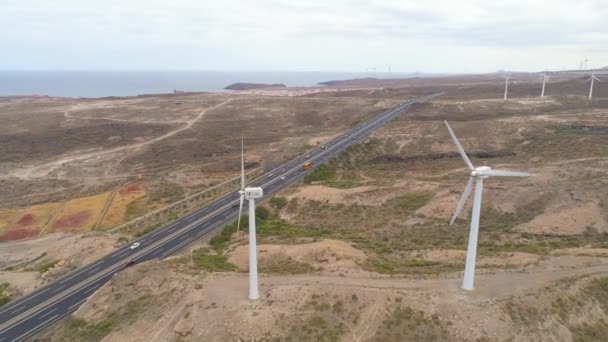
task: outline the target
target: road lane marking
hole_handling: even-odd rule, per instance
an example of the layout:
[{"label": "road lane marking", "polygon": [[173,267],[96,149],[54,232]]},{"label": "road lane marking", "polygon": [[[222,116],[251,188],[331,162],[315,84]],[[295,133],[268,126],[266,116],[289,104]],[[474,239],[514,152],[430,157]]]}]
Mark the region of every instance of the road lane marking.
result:
[{"label": "road lane marking", "polygon": [[[162,254],[159,258],[162,259],[171,254],[176,250],[180,248],[189,243],[193,242],[195,240],[188,240],[181,242],[181,243],[167,251],[167,252]],[[193,239],[195,238],[188,235],[186,237]],[[207,230],[209,229],[208,227]],[[207,232],[206,230],[205,233]]]},{"label": "road lane marking", "polygon": [[20,307],[13,310],[8,313],[11,314],[12,314],[16,312],[21,310],[22,309],[26,307],[27,306],[24,305],[20,306]]},{"label": "road lane marking", "polygon": [[[36,297],[42,293],[43,293],[49,290],[51,288],[47,288],[45,289],[26,299],[25,300],[24,302],[26,302]],[[2,312],[0,312],[0,313],[4,313]],[[24,304],[23,306],[25,306]],[[7,310],[8,312],[8,309]]]},{"label": "road lane marking", "polygon": [[91,265],[89,266],[91,267],[95,266],[99,264],[104,260],[102,259],[100,260],[99,260]]},{"label": "road lane marking", "polygon": [[[196,240],[199,236],[196,236],[199,234],[195,234],[195,236],[187,236],[192,240],[187,240],[172,248],[168,251],[160,256],[159,259],[162,259],[173,253],[176,250],[183,247],[183,246]],[[204,234],[207,233],[210,229],[210,227],[208,227],[205,231],[201,232]],[[226,220],[221,220],[218,225],[220,225]],[[230,209],[228,212],[230,213]],[[217,214],[221,214],[221,211],[220,213]],[[214,225],[210,226],[213,227],[213,226]]]},{"label": "road lane marking", "polygon": [[58,288],[53,291],[56,292],[64,288],[65,288],[66,285],[63,285]]},{"label": "road lane marking", "polygon": [[68,308],[68,312],[70,312],[73,308],[78,306],[82,304],[82,303],[86,301],[86,299],[84,299],[79,302],[73,305]]},{"label": "road lane marking", "polygon": [[14,341],[17,341],[24,336],[29,334],[32,332],[36,332],[41,326],[43,327],[52,323],[59,315],[56,315],[54,316],[45,322],[44,322],[24,333],[16,338],[15,339]]},{"label": "road lane marking", "polygon": [[161,228],[156,231],[149,236],[151,238],[161,233],[162,232],[168,231],[175,223],[174,224]]},{"label": "road lane marking", "polygon": [[123,254],[129,251],[129,249],[126,249],[124,250],[119,253],[114,255],[115,257]]},{"label": "road lane marking", "polygon": [[[160,259],[162,259],[171,254],[176,250],[181,248],[185,245],[189,243],[191,243],[197,239],[198,237],[197,238],[198,232],[197,234],[196,231],[194,236],[187,235],[186,237],[190,239],[188,239],[182,242],[165,253],[161,255]],[[208,232],[210,227],[208,227],[202,232],[203,234]],[[210,226],[213,227],[213,225]]]},{"label": "road lane marking", "polygon": [[96,267],[92,269],[87,272],[88,273],[94,272],[95,271],[99,269],[101,267]]},{"label": "road lane marking", "polygon": [[62,284],[68,280],[86,271],[88,271],[89,267],[85,267],[85,268],[78,272],[65,279],[60,282],[60,284]]},{"label": "road lane marking", "polygon": [[57,310],[57,308],[53,308],[55,309],[51,310],[43,315],[40,316],[40,318],[43,318],[49,315]]},{"label": "road lane marking", "polygon": [[185,241],[172,248],[167,252],[161,255],[160,259],[162,259],[174,252],[175,250],[180,248],[184,245],[190,242],[191,241],[187,241],[189,240]]},{"label": "road lane marking", "polygon": [[95,286],[90,289],[83,292],[83,294],[88,294],[94,292],[96,290],[100,287],[102,286],[96,287]]}]

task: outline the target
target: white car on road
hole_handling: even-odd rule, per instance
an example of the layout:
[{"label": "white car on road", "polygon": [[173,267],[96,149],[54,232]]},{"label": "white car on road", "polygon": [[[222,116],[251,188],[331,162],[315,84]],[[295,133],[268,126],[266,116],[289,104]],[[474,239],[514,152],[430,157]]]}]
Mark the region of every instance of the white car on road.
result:
[{"label": "white car on road", "polygon": [[132,250],[137,249],[140,245],[140,243],[138,242],[136,242],[134,243],[130,246],[131,251]]}]

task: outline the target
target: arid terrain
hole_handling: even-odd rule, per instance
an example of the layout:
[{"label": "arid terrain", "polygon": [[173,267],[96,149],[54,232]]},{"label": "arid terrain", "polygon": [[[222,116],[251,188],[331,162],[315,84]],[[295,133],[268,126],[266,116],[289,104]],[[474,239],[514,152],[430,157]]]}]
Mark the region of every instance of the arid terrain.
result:
[{"label": "arid terrain", "polygon": [[[169,259],[143,263],[121,272],[89,298],[75,313],[38,335],[58,341],[447,341],[597,341],[608,334],[608,157],[608,85],[597,86],[594,101],[587,101],[588,83],[583,75],[555,75],[541,99],[538,75],[519,75],[511,87],[511,99],[502,101],[504,81],[499,75],[354,82],[324,88],[264,90],[218,94],[192,94],[109,99],[8,98],[0,100],[0,116],[6,124],[0,129],[2,184],[5,190],[0,196],[0,282],[6,297],[15,298],[122,245],[141,231],[109,232],[110,228],[238,175],[241,136],[245,138],[247,167],[270,169],[379,112],[415,96],[441,91],[446,93],[432,102],[418,105],[294,185],[263,201],[257,210],[261,299],[253,303],[247,299],[247,236],[230,225],[210,239],[196,243]],[[468,235],[470,202],[453,226],[447,225],[467,180],[467,170],[451,141],[443,121],[448,119],[474,164],[531,172],[532,177],[489,179],[484,185],[475,292],[460,290]]]}]

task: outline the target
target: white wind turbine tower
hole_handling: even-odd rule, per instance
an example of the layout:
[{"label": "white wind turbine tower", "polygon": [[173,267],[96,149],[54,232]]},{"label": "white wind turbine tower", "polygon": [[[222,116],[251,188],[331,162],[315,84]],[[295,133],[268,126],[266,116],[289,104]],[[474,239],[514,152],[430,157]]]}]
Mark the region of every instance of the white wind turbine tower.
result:
[{"label": "white wind turbine tower", "polygon": [[505,87],[504,96],[504,100],[507,100],[508,94],[508,85],[510,77],[511,76],[507,76],[506,78],[505,76]]},{"label": "white wind turbine tower", "polygon": [[249,299],[252,300],[259,299],[258,288],[257,258],[255,218],[255,199],[261,198],[263,195],[263,189],[260,187],[245,187],[244,157],[243,140],[242,141],[241,170],[241,190],[239,190],[240,198],[238,223],[237,224],[237,232],[239,229],[244,199],[247,199],[249,203],[249,254]]},{"label": "white wind turbine tower", "polygon": [[592,73],[590,80],[591,81],[589,95],[589,100],[592,100],[593,90],[594,85],[594,81],[602,82],[593,74]]},{"label": "white wind turbine tower", "polygon": [[493,170],[487,166],[474,167],[465,152],[447,121],[444,121],[448,129],[449,133],[459,152],[462,158],[471,172],[470,177],[463,193],[459,201],[454,214],[449,224],[452,225],[464,206],[473,188],[473,182],[475,182],[475,190],[467,252],[462,288],[466,290],[473,290],[478,235],[481,204],[483,185],[483,180],[490,177],[525,177],[530,175],[526,172],[522,172],[502,170]]},{"label": "white wind turbine tower", "polygon": [[543,80],[541,94],[541,98],[545,97],[545,92],[546,82],[550,77],[545,74],[543,76]]}]

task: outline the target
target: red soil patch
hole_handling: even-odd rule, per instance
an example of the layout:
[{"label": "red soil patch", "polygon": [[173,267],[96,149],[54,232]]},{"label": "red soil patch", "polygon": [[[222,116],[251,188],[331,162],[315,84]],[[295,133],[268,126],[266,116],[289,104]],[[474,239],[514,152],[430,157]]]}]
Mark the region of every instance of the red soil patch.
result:
[{"label": "red soil patch", "polygon": [[138,192],[142,190],[142,185],[138,183],[134,183],[123,187],[119,191],[120,194],[128,194]]},{"label": "red soil patch", "polygon": [[34,218],[33,215],[28,213],[20,217],[18,221],[17,222],[18,225],[22,226],[26,226],[30,225],[34,222]]},{"label": "red soil patch", "polygon": [[88,220],[91,215],[91,210],[84,210],[70,215],[66,215],[61,217],[54,222],[52,227],[61,230],[78,227]]},{"label": "red soil patch", "polygon": [[14,229],[6,232],[1,235],[0,236],[0,241],[4,241],[15,240],[23,239],[31,237],[38,235],[38,231],[29,229]]}]

